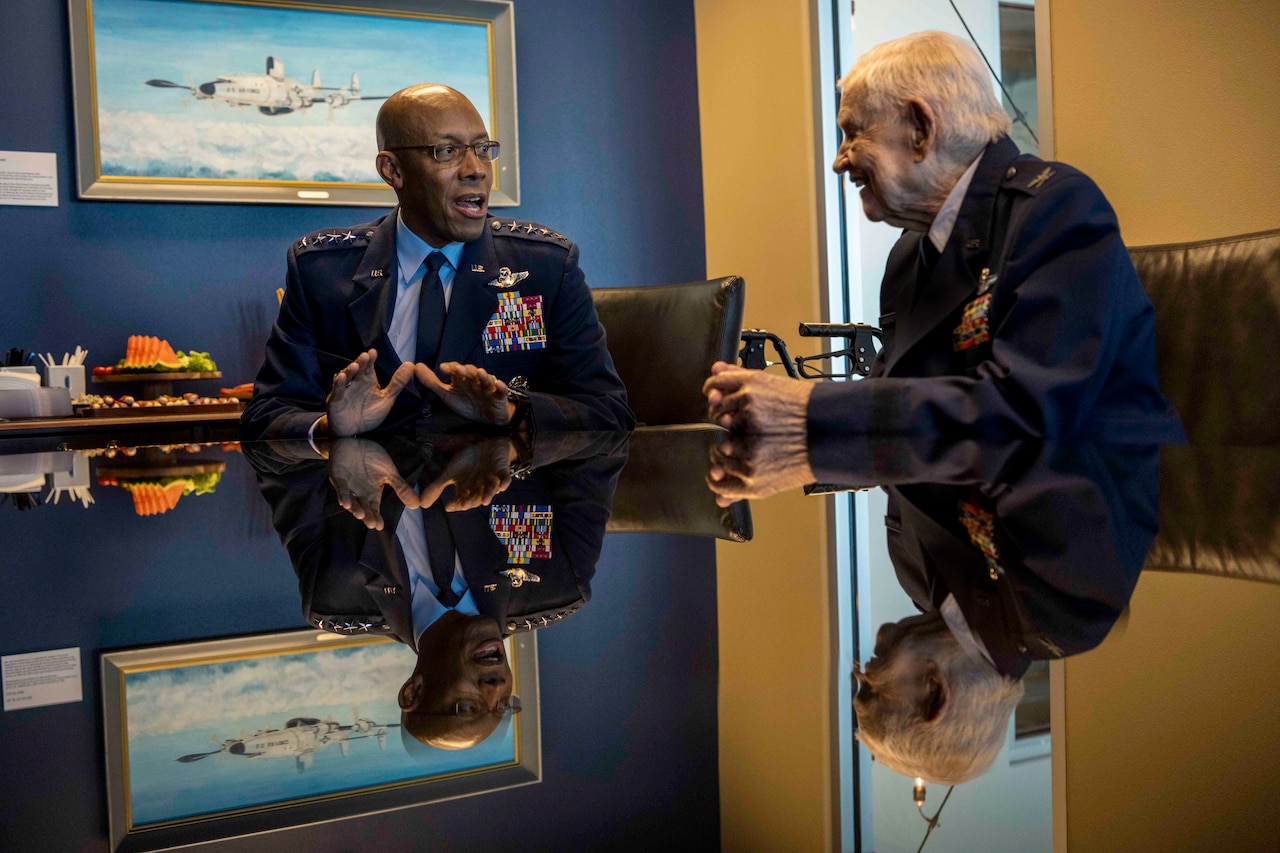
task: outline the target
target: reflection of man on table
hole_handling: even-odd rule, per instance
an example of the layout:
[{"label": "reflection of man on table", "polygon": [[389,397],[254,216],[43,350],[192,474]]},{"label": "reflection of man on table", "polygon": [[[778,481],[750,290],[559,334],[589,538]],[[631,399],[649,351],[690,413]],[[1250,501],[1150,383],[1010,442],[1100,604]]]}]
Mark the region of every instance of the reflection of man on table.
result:
[{"label": "reflection of man on table", "polygon": [[857,185],[866,218],[905,229],[888,258],[880,297],[884,346],[867,381],[810,383],[718,363],[706,384],[711,416],[723,426],[755,432],[933,433],[957,428],[987,436],[1124,435],[1137,420],[1152,439],[1181,435],[1178,419],[1157,387],[1153,309],[1136,276],[1110,205],[1090,178],[1071,167],[1020,154],[1007,135],[1010,126],[981,59],[966,42],[944,33],[924,32],[883,44],[863,55],[845,78],[838,120],[844,137],[832,167]]},{"label": "reflection of man on table", "polygon": [[339,633],[365,633],[391,635],[417,650],[418,663],[398,694],[404,732],[433,747],[455,749],[476,745],[518,708],[503,640],[506,635],[550,625],[574,613],[588,600],[617,474],[626,458],[617,435],[577,433],[555,440],[541,436],[542,452],[531,457],[508,437],[443,437],[428,445],[391,437],[382,442],[351,438],[318,445],[330,455],[327,463],[305,442],[246,444],[246,455],[258,470],[260,485],[298,576],[308,624]]},{"label": "reflection of man on table", "polygon": [[242,425],[248,439],[346,436],[433,419],[432,432],[451,421],[550,431],[627,428],[634,424],[578,261],[578,248],[564,236],[539,224],[488,217],[488,201],[499,144],[490,139],[480,116],[467,98],[447,87],[423,83],[390,96],[377,115],[378,173],[396,192],[400,207],[375,222],[348,228],[326,229],[303,237],[290,246],[285,294]]},{"label": "reflection of man on table", "polygon": [[1057,659],[1091,649],[1101,642],[1126,608],[1157,527],[1158,447],[1148,444],[1095,444],[1051,445],[1030,441],[1001,443],[874,436],[818,438],[806,445],[792,436],[739,435],[714,448],[709,485],[723,501],[763,497],[806,482],[884,487],[888,495],[885,519],[887,547],[898,581],[921,614],[880,626],[871,660],[854,674],[859,684],[855,704],[862,741],[879,762],[906,775],[949,784],[984,773],[1004,744],[1008,717],[1022,695],[1021,679],[1032,661]]}]

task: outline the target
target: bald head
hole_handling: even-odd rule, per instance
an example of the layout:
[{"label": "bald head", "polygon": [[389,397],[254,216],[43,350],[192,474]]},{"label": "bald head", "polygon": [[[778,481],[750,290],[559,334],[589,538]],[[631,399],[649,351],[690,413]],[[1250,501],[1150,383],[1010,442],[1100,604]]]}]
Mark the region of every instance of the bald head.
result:
[{"label": "bald head", "polygon": [[381,178],[396,192],[403,224],[433,247],[440,248],[452,242],[467,243],[477,239],[484,231],[494,167],[490,156],[497,154],[486,147],[483,158],[476,146],[491,141],[480,113],[464,95],[448,86],[427,83],[406,88],[389,97],[378,112],[376,129],[379,151],[374,164]]},{"label": "bald head", "polygon": [[378,113],[376,121],[376,136],[379,150],[387,150],[394,147],[421,144],[430,140],[438,116],[454,109],[464,109],[475,115],[477,120],[481,120],[478,112],[468,99],[455,89],[441,84],[423,83],[402,89],[386,99]]}]

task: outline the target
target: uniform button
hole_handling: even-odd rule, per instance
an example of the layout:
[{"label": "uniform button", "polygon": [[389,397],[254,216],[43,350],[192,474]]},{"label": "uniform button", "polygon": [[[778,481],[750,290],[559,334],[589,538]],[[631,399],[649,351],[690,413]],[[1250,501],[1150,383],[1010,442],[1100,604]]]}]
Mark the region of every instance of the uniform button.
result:
[{"label": "uniform button", "polygon": [[1005,174],[1005,179],[1011,179],[1016,176],[1016,167],[1010,166],[1007,170]]},{"label": "uniform button", "polygon": [[514,622],[508,622],[507,625],[507,631],[515,631],[518,625]]},{"label": "uniform button", "polygon": [[500,222],[493,220],[491,224],[492,229],[496,231],[501,229],[502,226]]},{"label": "uniform button", "polygon": [[1021,644],[1018,647],[1019,654],[1020,653],[1025,654],[1028,650],[1026,646]]}]

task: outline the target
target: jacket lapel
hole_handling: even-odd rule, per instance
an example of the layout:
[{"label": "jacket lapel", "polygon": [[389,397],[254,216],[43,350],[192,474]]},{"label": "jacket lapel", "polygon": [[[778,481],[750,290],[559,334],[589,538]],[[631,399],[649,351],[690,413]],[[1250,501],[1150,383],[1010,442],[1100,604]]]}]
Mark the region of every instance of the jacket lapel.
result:
[{"label": "jacket lapel", "polygon": [[1018,154],[1016,146],[1005,137],[986,147],[965,196],[954,229],[928,277],[916,285],[918,291],[906,286],[901,290],[915,300],[914,306],[906,301],[896,306],[897,327],[891,360],[886,364],[886,374],[891,375],[894,366],[949,315],[976,294],[980,269],[989,263],[991,249],[989,245],[994,200],[1005,171]]},{"label": "jacket lapel", "polygon": [[[497,278],[500,261],[495,253],[490,229],[486,228],[480,238],[465,245],[454,280],[438,361],[443,362],[451,361],[479,365],[483,364],[483,332],[498,306],[498,291],[486,285]],[[478,266],[483,272],[474,271]]]},{"label": "jacket lapel", "polygon": [[398,282],[395,239],[397,216],[395,210],[379,221],[352,280],[359,294],[349,304],[348,309],[364,350],[375,347],[378,351],[377,366],[385,381],[396,369],[400,363],[387,334],[394,308],[394,300]]}]

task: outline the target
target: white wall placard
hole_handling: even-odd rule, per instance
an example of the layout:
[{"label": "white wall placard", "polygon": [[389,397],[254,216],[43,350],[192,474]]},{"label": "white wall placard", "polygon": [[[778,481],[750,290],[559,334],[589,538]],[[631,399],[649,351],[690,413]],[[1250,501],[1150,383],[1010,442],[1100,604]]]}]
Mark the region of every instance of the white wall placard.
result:
[{"label": "white wall placard", "polygon": [[3,687],[3,706],[5,712],[27,708],[81,701],[83,697],[79,647],[4,656],[0,657]]},{"label": "white wall placard", "polygon": [[56,154],[51,152],[0,151],[0,205],[31,206],[58,206],[58,198]]}]

